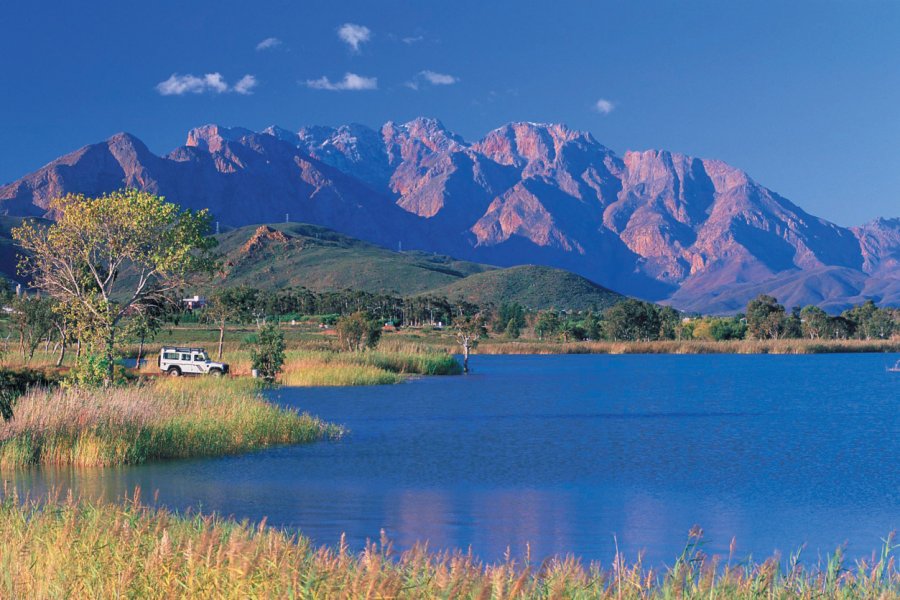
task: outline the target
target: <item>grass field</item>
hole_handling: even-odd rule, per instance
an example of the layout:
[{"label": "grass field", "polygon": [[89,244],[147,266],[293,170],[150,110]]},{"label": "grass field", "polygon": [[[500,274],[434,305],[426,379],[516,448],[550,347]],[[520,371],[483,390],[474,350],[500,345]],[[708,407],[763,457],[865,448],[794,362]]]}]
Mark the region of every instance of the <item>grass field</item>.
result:
[{"label": "grass field", "polygon": [[705,556],[700,549],[699,531],[692,532],[681,556],[673,557],[669,568],[653,569],[616,555],[608,565],[586,564],[572,557],[552,558],[540,563],[506,561],[486,565],[470,554],[459,552],[434,553],[422,545],[397,555],[387,540],[371,543],[361,553],[350,552],[342,543],[333,548],[315,548],[309,540],[265,526],[207,516],[181,516],[142,505],[137,496],[120,504],[50,498],[37,503],[8,492],[0,504],[0,594],[4,598],[354,598],[571,598],[575,599],[764,598],[900,598],[900,577],[894,560],[892,538],[870,559],[847,565],[839,550],[813,567],[775,557],[759,562]]},{"label": "grass field", "polygon": [[182,379],[160,378],[151,382],[106,390],[33,389],[17,400],[12,421],[0,422],[0,468],[34,465],[106,466],[141,463],[152,460],[232,454],[278,445],[304,443],[341,436],[341,429],[310,416],[274,406],[257,395],[254,382],[248,379]]}]

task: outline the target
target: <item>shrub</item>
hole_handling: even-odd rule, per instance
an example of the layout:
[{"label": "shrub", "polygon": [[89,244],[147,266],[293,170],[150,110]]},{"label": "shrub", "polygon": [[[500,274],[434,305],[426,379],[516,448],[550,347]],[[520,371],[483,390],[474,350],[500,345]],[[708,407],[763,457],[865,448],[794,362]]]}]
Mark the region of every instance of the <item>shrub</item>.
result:
[{"label": "shrub", "polygon": [[75,387],[98,388],[108,384],[117,385],[124,384],[127,380],[124,368],[120,365],[113,365],[113,378],[111,382],[107,381],[110,359],[103,355],[97,354],[86,354],[77,360],[75,364],[66,376],[63,385],[67,387]]},{"label": "shrub", "polygon": [[358,351],[368,348],[375,348],[380,340],[382,329],[381,324],[364,312],[358,312],[339,319],[336,326],[341,347],[351,351]]},{"label": "shrub", "polygon": [[284,365],[285,357],[285,346],[284,335],[280,328],[274,323],[267,323],[260,331],[255,342],[251,347],[251,356],[252,368],[258,372],[259,376],[267,381],[273,381]]}]

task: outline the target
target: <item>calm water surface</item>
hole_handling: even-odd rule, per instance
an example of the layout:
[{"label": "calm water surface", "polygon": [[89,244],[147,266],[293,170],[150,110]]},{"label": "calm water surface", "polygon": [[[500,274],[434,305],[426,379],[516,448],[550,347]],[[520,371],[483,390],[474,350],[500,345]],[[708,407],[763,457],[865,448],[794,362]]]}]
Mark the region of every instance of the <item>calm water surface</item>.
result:
[{"label": "calm water surface", "polygon": [[672,562],[694,523],[703,526],[708,551],[726,553],[734,536],[740,557],[792,552],[805,541],[812,560],[845,542],[850,556],[867,555],[900,521],[900,375],[884,371],[897,357],[882,355],[756,356],[645,356],[478,356],[472,361],[476,372],[468,377],[424,378],[400,385],[364,388],[284,388],[270,395],[272,400],[346,425],[352,432],[342,441],[271,450],[238,457],[171,462],[128,468],[3,473],[3,478],[38,493],[51,485],[71,486],[91,496],[119,497],[139,485],[147,496],[157,489],[160,502],[179,509],[194,507],[297,529],[321,544],[335,545],[342,531],[357,548],[384,529],[400,548],[425,539],[434,547],[469,547],[488,561],[500,558],[508,547],[520,556],[528,543],[534,557],[568,553],[609,562],[616,544],[633,558],[642,549],[652,563]]}]

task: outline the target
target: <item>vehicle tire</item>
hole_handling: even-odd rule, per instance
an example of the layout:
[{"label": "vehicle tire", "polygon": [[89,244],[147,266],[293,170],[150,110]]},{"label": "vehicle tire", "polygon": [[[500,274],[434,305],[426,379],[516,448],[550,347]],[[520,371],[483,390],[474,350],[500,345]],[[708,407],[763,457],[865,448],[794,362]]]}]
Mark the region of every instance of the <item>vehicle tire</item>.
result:
[{"label": "vehicle tire", "polygon": [[222,370],[218,368],[213,368],[209,370],[208,374],[212,377],[213,377],[217,378],[222,376],[223,374]]},{"label": "vehicle tire", "polygon": [[177,377],[181,375],[181,371],[178,367],[172,366],[174,367],[170,367],[167,371],[167,375],[173,377]]}]

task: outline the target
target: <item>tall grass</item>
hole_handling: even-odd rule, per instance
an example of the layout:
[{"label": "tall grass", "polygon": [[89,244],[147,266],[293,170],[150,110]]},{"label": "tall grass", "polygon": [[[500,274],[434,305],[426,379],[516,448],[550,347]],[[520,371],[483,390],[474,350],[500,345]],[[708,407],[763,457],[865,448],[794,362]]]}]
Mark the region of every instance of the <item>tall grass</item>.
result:
[{"label": "tall grass", "polygon": [[341,430],[308,415],[276,407],[258,396],[251,381],[216,379],[175,380],[167,378],[144,384],[107,390],[32,389],[16,403],[13,420],[0,424],[0,468],[35,464],[56,465],[102,466],[141,463],[149,460],[231,454],[274,445],[303,443],[340,435]]},{"label": "tall grass", "polygon": [[777,556],[761,562],[714,559],[702,554],[695,531],[684,549],[669,568],[656,570],[616,555],[609,565],[585,564],[573,557],[552,558],[540,563],[507,561],[486,565],[467,552],[431,552],[423,545],[397,555],[387,540],[369,544],[359,553],[350,552],[343,542],[335,548],[315,548],[308,539],[267,527],[210,516],[180,516],[143,506],[136,497],[121,504],[53,499],[37,502],[17,498],[13,492],[0,503],[0,597],[28,599],[33,598],[543,598],[654,599],[687,598],[900,598],[900,581],[889,537],[879,555],[848,565],[840,551],[812,566],[805,566],[794,556],[784,563]]},{"label": "tall grass", "polygon": [[[461,368],[455,357],[445,352],[385,352],[375,351],[353,352],[341,352],[333,350],[292,350],[287,352],[285,364],[279,379],[280,383],[293,386],[334,386],[391,384],[401,382],[406,375],[453,375],[461,373]],[[250,374],[251,368],[249,352],[238,350],[225,355],[233,374],[241,376]],[[142,372],[148,374],[156,372],[156,363],[143,366]]]}]

